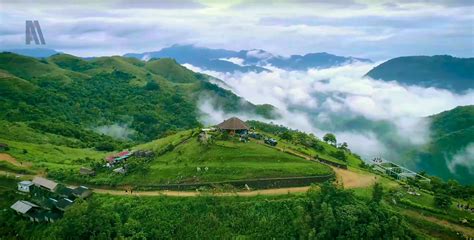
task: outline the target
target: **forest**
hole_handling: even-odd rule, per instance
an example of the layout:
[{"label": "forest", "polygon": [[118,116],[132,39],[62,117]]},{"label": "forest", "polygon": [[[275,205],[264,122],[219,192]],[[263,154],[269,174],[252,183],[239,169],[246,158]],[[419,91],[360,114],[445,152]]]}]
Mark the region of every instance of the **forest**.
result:
[{"label": "forest", "polygon": [[[7,239],[19,238],[38,239],[195,239],[227,239],[231,238],[250,239],[415,239],[416,235],[409,229],[402,216],[387,209],[381,202],[383,191],[376,190],[371,198],[367,200],[356,197],[352,191],[343,189],[330,183],[321,185],[320,190],[315,188],[304,195],[240,197],[222,197],[204,196],[193,198],[151,197],[139,197],[96,195],[90,199],[73,205],[56,224],[32,224],[10,211],[0,211],[0,235]],[[14,198],[14,194],[6,192],[4,196]]]}]

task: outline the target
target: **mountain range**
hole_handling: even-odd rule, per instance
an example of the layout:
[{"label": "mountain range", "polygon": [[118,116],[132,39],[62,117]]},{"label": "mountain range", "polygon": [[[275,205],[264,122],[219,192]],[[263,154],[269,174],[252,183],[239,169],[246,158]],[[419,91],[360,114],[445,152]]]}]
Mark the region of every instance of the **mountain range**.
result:
[{"label": "mountain range", "polygon": [[40,59],[5,52],[0,54],[0,119],[12,122],[25,122],[31,127],[53,132],[61,132],[70,136],[80,135],[82,131],[91,134],[99,129],[114,129],[113,126],[121,126],[114,130],[129,133],[124,137],[137,141],[156,139],[170,131],[193,128],[200,125],[198,120],[201,114],[198,108],[201,100],[209,100],[213,108],[220,109],[226,113],[244,112],[265,118],[273,118],[275,113],[272,105],[255,105],[227,90],[221,88],[214,83],[216,80],[206,75],[192,72],[171,59],[154,59],[146,62],[131,58],[119,57],[101,57],[88,60],[65,54],[58,54]]},{"label": "mountain range", "polygon": [[[358,62],[367,63],[373,62],[369,59],[339,56],[324,52],[301,55],[293,55],[286,57],[275,55],[266,51],[257,49],[236,51],[221,49],[214,49],[189,45],[175,45],[160,50],[141,53],[128,53],[123,56],[144,60],[163,58],[173,58],[180,64],[190,64],[201,69],[219,72],[255,72],[270,71],[269,66],[271,66],[290,71],[303,71],[313,68],[321,69],[335,67]],[[458,58],[447,55],[438,55],[434,56],[407,56],[390,59],[376,66],[365,75],[369,77],[383,81],[395,81],[400,84],[411,86],[431,87],[449,90],[458,93],[462,93],[474,88],[474,58]],[[42,48],[33,48],[29,49],[11,49],[7,52],[38,58],[46,58],[61,52],[52,49]],[[86,59],[93,59],[96,57],[87,57]]]},{"label": "mountain range", "polygon": [[[292,71],[299,70],[297,71],[313,68],[323,69],[358,62],[364,62],[368,63],[373,62],[369,59],[339,56],[324,52],[316,53],[310,53],[303,55],[292,55],[287,57],[276,55],[266,51],[258,49],[234,51],[230,50],[205,48],[192,45],[175,45],[157,51],[138,53],[128,53],[123,56],[130,57],[142,60],[149,60],[155,58],[172,58],[181,64],[190,64],[204,70],[208,70],[220,72],[253,72],[271,71],[265,67],[269,65],[283,69]],[[56,50],[43,48],[34,48],[30,49],[10,49],[6,51],[37,58],[46,58],[58,53]]]},{"label": "mountain range", "polygon": [[173,45],[173,46],[161,49],[160,51],[140,53],[128,53],[123,56],[145,59],[167,57],[173,58],[182,64],[186,63],[191,64],[205,70],[209,70],[221,72],[234,72],[238,71],[242,72],[257,71],[255,72],[268,71],[264,66],[269,65],[287,70],[306,70],[310,68],[329,68],[355,62],[371,62],[371,60],[360,58],[338,56],[323,52],[319,53],[311,53],[303,55],[293,55],[286,57],[275,55],[266,51],[258,49],[235,51],[220,49],[214,49],[199,47],[191,45]]}]

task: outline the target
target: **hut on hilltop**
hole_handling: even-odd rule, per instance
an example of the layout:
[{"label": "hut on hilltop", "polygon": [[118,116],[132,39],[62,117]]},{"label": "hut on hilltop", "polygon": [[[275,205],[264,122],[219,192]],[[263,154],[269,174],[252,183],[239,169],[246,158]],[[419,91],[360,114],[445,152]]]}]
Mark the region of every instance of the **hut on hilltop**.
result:
[{"label": "hut on hilltop", "polygon": [[226,131],[230,133],[231,134],[240,133],[238,134],[243,134],[247,133],[250,128],[246,125],[243,121],[236,117],[231,117],[233,118],[230,118],[217,125],[217,128],[221,130],[222,131]]}]

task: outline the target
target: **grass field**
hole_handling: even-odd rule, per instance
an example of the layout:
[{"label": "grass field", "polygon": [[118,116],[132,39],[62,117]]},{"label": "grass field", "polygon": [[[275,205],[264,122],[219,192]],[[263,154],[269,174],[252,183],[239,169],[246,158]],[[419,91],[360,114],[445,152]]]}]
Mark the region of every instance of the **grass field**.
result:
[{"label": "grass field", "polygon": [[45,169],[52,170],[60,168],[71,169],[78,169],[82,166],[90,164],[91,162],[98,161],[104,157],[107,153],[96,151],[92,149],[71,148],[63,146],[59,146],[48,143],[43,144],[24,142],[20,142],[3,139],[0,138],[0,142],[7,143],[10,149],[6,152],[21,162],[27,162],[31,163],[33,169]]},{"label": "grass field", "polygon": [[306,147],[302,145],[296,144],[280,138],[272,134],[258,130],[263,133],[267,136],[278,140],[277,148],[278,147],[283,149],[287,149],[302,153],[309,156],[315,157],[316,155],[327,160],[337,163],[359,168],[359,164],[363,161],[350,154],[346,154],[347,158],[347,161],[343,161],[329,155],[330,152],[338,150],[335,147],[322,141],[319,142],[324,149],[324,151],[316,151],[315,149]]},{"label": "grass field", "polygon": [[207,182],[212,182],[245,179],[324,175],[331,174],[332,170],[327,166],[309,161],[251,141],[246,143],[239,142],[234,139],[223,141],[218,141],[210,145],[203,145],[198,142],[197,137],[189,138],[190,132],[182,132],[177,134],[145,144],[137,146],[136,149],[147,149],[159,152],[171,144],[177,146],[172,150],[156,157],[149,163],[149,168],[146,172],[130,173],[123,176],[108,172],[98,174],[95,178],[90,180],[97,184],[106,183],[112,181],[118,184],[142,185],[164,183]]}]

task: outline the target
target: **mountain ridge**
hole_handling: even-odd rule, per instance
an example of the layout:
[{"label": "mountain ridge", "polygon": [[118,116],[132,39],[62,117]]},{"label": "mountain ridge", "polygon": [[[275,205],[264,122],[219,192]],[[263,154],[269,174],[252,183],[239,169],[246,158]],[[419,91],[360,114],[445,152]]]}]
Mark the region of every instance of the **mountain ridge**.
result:
[{"label": "mountain ridge", "polygon": [[393,58],[375,67],[365,75],[369,77],[385,81],[395,81],[401,84],[408,85],[413,85],[425,87],[434,87],[462,93],[469,89],[474,89],[474,58],[459,58],[447,55],[436,55],[434,56],[409,56]]}]

